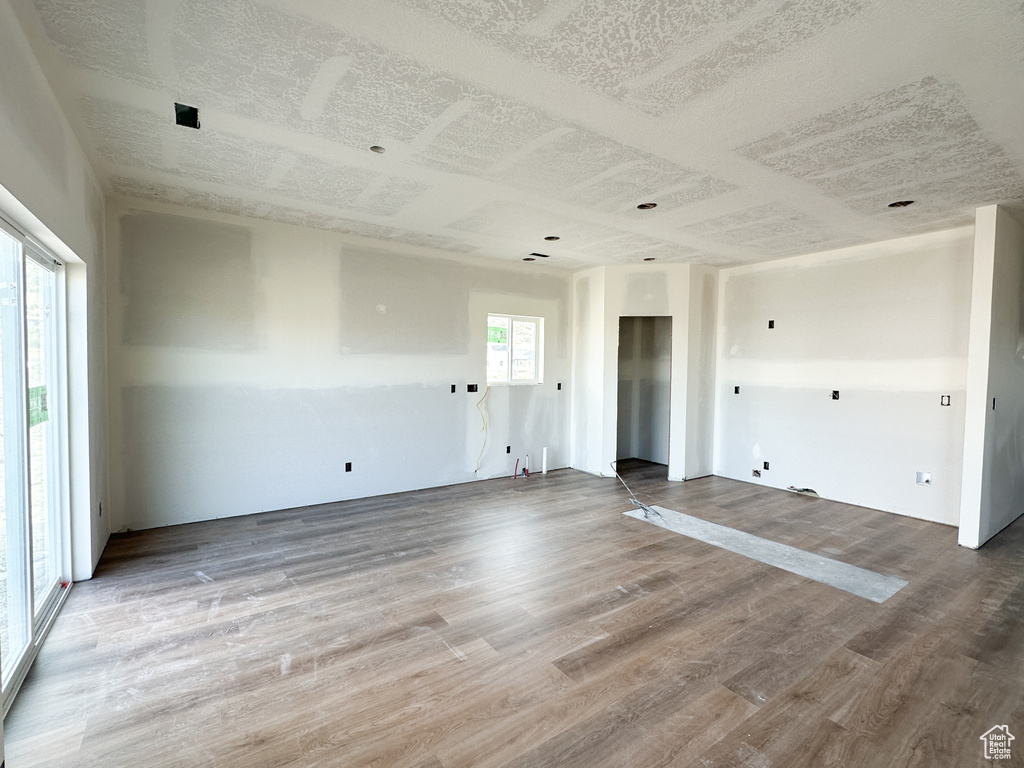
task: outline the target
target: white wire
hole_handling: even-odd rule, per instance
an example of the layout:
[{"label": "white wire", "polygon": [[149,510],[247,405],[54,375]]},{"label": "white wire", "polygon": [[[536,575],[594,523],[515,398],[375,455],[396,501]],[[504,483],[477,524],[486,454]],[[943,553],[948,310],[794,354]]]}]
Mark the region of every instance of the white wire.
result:
[{"label": "white wire", "polygon": [[486,385],[484,394],[476,405],[477,409],[480,413],[482,418],[482,427],[481,429],[484,433],[484,439],[478,459],[476,464],[475,473],[479,472],[482,459],[487,443],[489,425],[486,407],[481,408],[485,401],[489,392],[489,385]]}]

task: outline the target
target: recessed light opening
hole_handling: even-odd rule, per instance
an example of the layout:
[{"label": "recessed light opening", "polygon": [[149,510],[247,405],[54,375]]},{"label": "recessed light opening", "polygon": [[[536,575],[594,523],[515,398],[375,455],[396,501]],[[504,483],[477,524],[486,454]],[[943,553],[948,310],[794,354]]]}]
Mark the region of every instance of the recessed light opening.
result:
[{"label": "recessed light opening", "polygon": [[639,210],[647,210],[652,209],[657,207],[657,203],[651,202],[646,203],[642,203],[636,206]]},{"label": "recessed light opening", "polygon": [[369,147],[370,151],[378,154],[382,154],[386,151],[385,147],[378,145],[373,145]]},{"label": "recessed light opening", "polygon": [[888,208],[899,208],[906,207],[911,205],[916,201],[912,200],[901,200],[903,201],[898,201],[888,204]]},{"label": "recessed light opening", "polygon": [[175,113],[175,121],[177,125],[195,129],[200,129],[200,124],[198,114],[198,108],[178,103],[174,103]]},{"label": "recessed light opening", "polygon": [[530,254],[530,256],[544,258],[550,258],[550,256],[546,254],[534,252]]},{"label": "recessed light opening", "polygon": [[544,237],[544,240],[549,241],[556,241],[560,239],[560,237],[558,236],[548,236]]}]

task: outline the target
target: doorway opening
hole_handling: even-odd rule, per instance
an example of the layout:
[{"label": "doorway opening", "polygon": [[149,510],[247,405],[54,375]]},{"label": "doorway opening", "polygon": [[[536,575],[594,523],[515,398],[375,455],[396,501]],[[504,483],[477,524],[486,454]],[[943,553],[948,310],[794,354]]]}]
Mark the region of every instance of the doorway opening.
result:
[{"label": "doorway opening", "polygon": [[667,477],[669,458],[669,437],[670,433],[672,318],[665,316],[619,317],[617,421],[616,457],[623,469],[629,470],[646,466],[648,472],[655,471],[662,477]]}]

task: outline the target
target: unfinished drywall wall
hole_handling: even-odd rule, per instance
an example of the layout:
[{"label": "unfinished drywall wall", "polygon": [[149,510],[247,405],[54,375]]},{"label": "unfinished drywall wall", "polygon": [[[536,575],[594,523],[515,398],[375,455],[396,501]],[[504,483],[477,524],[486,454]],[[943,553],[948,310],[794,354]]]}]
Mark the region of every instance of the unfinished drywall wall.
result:
[{"label": "unfinished drywall wall", "polygon": [[[604,426],[606,381],[605,370],[605,268],[595,268],[575,273],[573,279],[572,408],[571,467],[597,475],[608,474],[610,467],[603,466],[604,450]],[[614,398],[614,389],[610,389],[609,396]]]},{"label": "unfinished drywall wall", "polygon": [[1006,210],[997,206],[978,209],[975,236],[966,419],[959,540],[962,545],[977,548],[1020,516],[1024,510],[1024,358],[1024,226]]},{"label": "unfinished drywall wall", "polygon": [[[718,336],[715,474],[776,487],[808,487],[829,498],[955,525],[958,521],[965,404],[968,320],[970,304],[972,229],[963,229],[746,267],[727,269],[720,273]],[[917,484],[917,471],[931,474],[930,485]]]},{"label": "unfinished drywall wall", "polygon": [[617,444],[616,459],[635,458],[668,465],[669,447],[672,319],[667,317],[623,317],[619,319]]},{"label": "unfinished drywall wall", "polygon": [[104,206],[102,194],[84,153],[60,107],[9,2],[1,0],[0,11],[0,208],[18,228],[51,249],[66,265],[69,450],[70,455],[71,575],[77,580],[90,578],[109,535],[108,518],[98,513],[107,489],[105,277],[104,273]]},{"label": "unfinished drywall wall", "polygon": [[714,421],[718,268],[693,264],[690,268],[690,291],[689,304],[686,421],[684,478],[689,479],[710,475],[713,470]]},{"label": "unfinished drywall wall", "polygon": [[[713,399],[709,396],[689,398],[690,356],[700,357],[703,345],[713,345],[715,322],[707,321],[691,334],[690,324],[714,309],[714,300],[703,306],[704,278],[709,277],[713,289],[715,270],[686,264],[642,263],[595,268],[574,275],[575,313],[573,359],[574,394],[573,409],[573,467],[601,475],[609,474],[618,449],[618,351],[619,318],[626,316],[659,316],[672,319],[668,476],[669,480],[683,480],[688,446],[697,444],[706,454],[710,449]],[[697,293],[701,306],[691,306],[691,275],[699,275],[702,287]],[[709,390],[713,370],[691,375]],[[690,429],[705,429],[705,437],[687,438]]]},{"label": "unfinished drywall wall", "polygon": [[683,480],[685,463],[686,399],[688,352],[689,293],[690,265],[643,263],[606,267],[606,284],[604,328],[607,392],[614,394],[605,400],[602,423],[606,426],[603,448],[605,472],[615,453],[616,446],[617,408],[615,393],[619,319],[624,316],[665,317],[671,321],[671,371],[668,391],[669,407],[668,432],[669,453],[667,461],[669,480]]},{"label": "unfinished drywall wall", "polygon": [[[112,502],[118,527],[143,528],[299,506],[512,474],[516,460],[531,456],[531,470],[538,471],[544,446],[551,470],[569,464],[571,284],[569,275],[521,266],[482,268],[466,257],[445,258],[415,248],[157,204],[111,205],[110,293]],[[538,316],[545,320],[545,377],[535,386],[485,386],[486,318],[488,312]]]}]

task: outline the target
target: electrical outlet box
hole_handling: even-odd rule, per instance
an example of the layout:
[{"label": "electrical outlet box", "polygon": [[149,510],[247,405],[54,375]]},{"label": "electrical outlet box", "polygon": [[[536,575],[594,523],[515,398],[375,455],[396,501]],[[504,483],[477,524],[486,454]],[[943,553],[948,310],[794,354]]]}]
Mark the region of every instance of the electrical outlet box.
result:
[{"label": "electrical outlet box", "polygon": [[920,472],[920,471],[916,473],[916,480],[917,484],[930,486],[932,483],[932,474],[929,472]]},{"label": "electrical outlet box", "polygon": [[734,387],[734,394],[739,394],[740,392],[740,388],[738,385]]},{"label": "electrical outlet box", "polygon": [[762,477],[761,476],[761,470],[755,469],[752,472],[753,477],[758,478]]},{"label": "electrical outlet box", "polygon": [[834,400],[838,400],[839,398],[839,391],[837,390],[832,390],[831,395],[831,399]]},{"label": "electrical outlet box", "polygon": [[351,472],[352,470],[352,462],[346,462],[345,465],[345,472]]},{"label": "electrical outlet box", "polygon": [[452,384],[451,387],[451,393],[456,393],[457,387],[457,385],[456,384]]},{"label": "electrical outlet box", "polygon": [[478,392],[478,385],[476,384],[468,384],[467,387],[467,392],[473,393]]},{"label": "electrical outlet box", "polygon": [[766,461],[764,462],[763,463],[763,469],[765,470],[769,470],[769,463],[770,462]]},{"label": "electrical outlet box", "polygon": [[559,390],[559,392],[562,388],[562,384],[560,381],[557,385],[557,390]]},{"label": "electrical outlet box", "polygon": [[775,321],[773,320],[768,320],[768,329],[774,329],[775,325]]},{"label": "electrical outlet box", "polygon": [[512,447],[508,446],[506,448],[506,453],[509,454],[510,454],[511,450],[511,448]]}]

